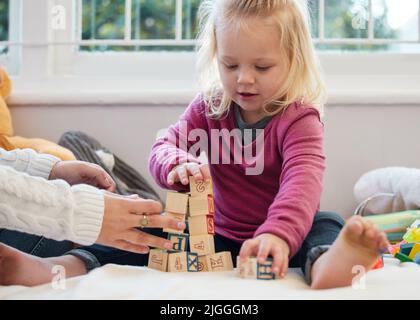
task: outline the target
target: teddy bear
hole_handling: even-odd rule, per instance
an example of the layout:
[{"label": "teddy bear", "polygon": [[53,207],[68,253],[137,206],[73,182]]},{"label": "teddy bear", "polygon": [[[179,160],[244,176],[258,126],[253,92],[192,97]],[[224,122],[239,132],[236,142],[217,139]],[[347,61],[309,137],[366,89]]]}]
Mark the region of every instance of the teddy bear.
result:
[{"label": "teddy bear", "polygon": [[2,148],[9,151],[15,149],[22,149],[29,148],[41,153],[50,154],[55,156],[62,160],[74,160],[76,159],[73,153],[69,150],[49,141],[38,138],[34,138],[30,139],[13,135],[13,129],[11,115],[6,102],[6,98],[10,95],[12,88],[12,83],[6,71],[0,67],[0,148]]}]

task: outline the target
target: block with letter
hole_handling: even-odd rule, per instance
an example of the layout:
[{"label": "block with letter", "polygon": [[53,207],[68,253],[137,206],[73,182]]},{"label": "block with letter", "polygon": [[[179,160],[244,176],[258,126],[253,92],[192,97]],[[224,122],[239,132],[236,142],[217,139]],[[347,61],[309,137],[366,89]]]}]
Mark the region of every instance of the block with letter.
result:
[{"label": "block with letter", "polygon": [[198,256],[198,271],[201,272],[205,272],[209,271],[207,265],[207,257],[205,256]]},{"label": "block with letter", "polygon": [[169,191],[167,194],[165,211],[167,212],[183,214],[186,215],[187,211],[189,196],[188,194],[181,193]]},{"label": "block with letter", "polygon": [[204,235],[196,235],[190,236],[189,242],[190,246],[190,251],[196,253],[200,256],[208,255],[210,254],[214,254],[215,252],[214,237],[213,235],[206,234]]},{"label": "block with letter", "polygon": [[188,221],[190,235],[194,236],[197,235],[204,235],[209,234],[214,235],[215,233],[214,218],[212,215],[207,215],[205,216],[198,216],[190,217]]},{"label": "block with letter", "polygon": [[173,243],[173,247],[171,251],[169,252],[173,252],[186,251],[188,243],[188,236],[190,235],[186,234],[168,233],[168,240],[169,240]]},{"label": "block with letter", "polygon": [[189,180],[190,184],[190,189],[191,197],[196,197],[208,195],[212,195],[213,193],[212,188],[212,184],[211,180],[207,182],[203,181],[198,181],[196,182],[194,177],[190,175]]},{"label": "block with letter", "polygon": [[275,276],[273,272],[272,271],[272,264],[273,262],[271,258],[269,258],[265,261],[267,262],[261,263],[257,262],[257,279],[262,280],[274,280],[275,278]]},{"label": "block with letter", "polygon": [[228,271],[233,270],[233,263],[231,253],[227,251],[223,252],[221,252],[206,256],[208,270],[212,272],[224,271]]},{"label": "block with letter", "polygon": [[415,243],[413,247],[409,254],[409,258],[413,260],[414,260],[414,259],[420,251],[420,243]]},{"label": "block with letter", "polygon": [[167,271],[168,255],[167,251],[156,249],[151,249],[149,253],[148,266],[150,268],[165,272]]},{"label": "block with letter", "polygon": [[178,252],[176,253],[169,253],[168,262],[168,271],[171,272],[198,272],[199,268],[199,264],[198,255],[194,253],[188,252]]},{"label": "block with letter", "polygon": [[189,216],[211,215],[214,215],[214,205],[213,196],[211,195],[203,195],[205,196],[191,197],[190,196],[189,203]]},{"label": "block with letter", "polygon": [[249,257],[247,260],[242,262],[239,256],[237,258],[237,276],[241,278],[252,279],[256,279],[257,277],[257,259],[253,257]]},{"label": "block with letter", "polygon": [[[166,215],[173,218],[178,221],[181,222],[185,222],[186,215],[177,213],[167,212]],[[172,233],[183,233],[183,230],[172,229],[170,228],[166,228],[162,230],[165,232]]]}]

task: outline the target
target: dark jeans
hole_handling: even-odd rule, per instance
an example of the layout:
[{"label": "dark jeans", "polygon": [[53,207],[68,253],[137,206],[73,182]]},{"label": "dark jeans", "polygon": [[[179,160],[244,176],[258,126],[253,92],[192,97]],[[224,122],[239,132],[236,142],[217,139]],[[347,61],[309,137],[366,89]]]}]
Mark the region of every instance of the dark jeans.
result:
[{"label": "dark jeans", "polygon": [[[317,212],[311,229],[300,249],[293,258],[289,261],[289,267],[294,268],[301,268],[308,283],[311,283],[310,274],[311,266],[318,257],[327,250],[337,237],[344,224],[344,220],[338,214],[327,212]],[[80,258],[86,264],[88,271],[109,263],[124,265],[144,266],[148,264],[148,255],[141,255],[99,245],[95,245],[87,247],[83,247],[72,250],[68,253]],[[225,251],[230,251],[232,255],[234,266],[242,244],[231,240],[220,235],[216,235],[214,239],[216,252]],[[158,229],[143,229],[143,231],[166,238],[167,234]]]},{"label": "dark jeans", "polygon": [[[86,265],[88,271],[106,264],[111,263],[122,265],[144,266],[148,264],[148,255],[143,255],[137,254],[99,245],[95,245],[73,249],[73,243],[66,241],[58,242],[41,237],[19,232],[0,229],[0,242],[8,245],[30,254],[40,257],[48,257],[59,256],[65,254],[71,254],[81,259]],[[313,263],[335,240],[344,224],[344,220],[338,214],[327,212],[320,212],[315,215],[314,221],[310,231],[299,250],[289,263],[289,267],[294,268],[300,267],[302,270],[308,283],[310,283],[310,269]],[[239,254],[241,243],[236,242],[219,235],[215,235],[215,246],[216,252],[225,251],[231,251],[234,265],[236,263],[236,258]],[[166,238],[167,234],[158,229],[143,229],[143,231]]]}]

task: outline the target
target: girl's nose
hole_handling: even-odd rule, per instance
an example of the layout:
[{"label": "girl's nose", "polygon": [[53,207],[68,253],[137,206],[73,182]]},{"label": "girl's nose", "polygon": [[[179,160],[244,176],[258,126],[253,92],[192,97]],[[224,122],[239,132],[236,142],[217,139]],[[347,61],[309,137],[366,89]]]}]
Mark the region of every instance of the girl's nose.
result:
[{"label": "girl's nose", "polygon": [[254,77],[252,73],[253,72],[251,72],[244,70],[240,70],[237,79],[237,83],[240,84],[253,84],[255,81]]}]

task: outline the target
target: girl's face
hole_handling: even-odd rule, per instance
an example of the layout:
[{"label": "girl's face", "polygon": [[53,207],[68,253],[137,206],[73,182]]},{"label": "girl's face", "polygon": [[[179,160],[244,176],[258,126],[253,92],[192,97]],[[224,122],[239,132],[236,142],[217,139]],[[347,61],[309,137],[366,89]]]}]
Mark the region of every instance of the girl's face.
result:
[{"label": "girl's face", "polygon": [[236,24],[232,23],[216,29],[217,47],[217,59],[221,80],[225,91],[233,101],[241,107],[242,116],[246,122],[253,123],[261,119],[265,116],[263,108],[264,103],[272,99],[282,86],[287,66],[286,57],[280,45],[280,35],[271,19],[254,18],[246,18],[245,24],[246,28],[240,27]]}]

